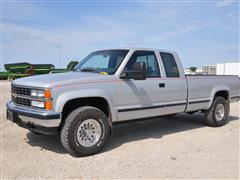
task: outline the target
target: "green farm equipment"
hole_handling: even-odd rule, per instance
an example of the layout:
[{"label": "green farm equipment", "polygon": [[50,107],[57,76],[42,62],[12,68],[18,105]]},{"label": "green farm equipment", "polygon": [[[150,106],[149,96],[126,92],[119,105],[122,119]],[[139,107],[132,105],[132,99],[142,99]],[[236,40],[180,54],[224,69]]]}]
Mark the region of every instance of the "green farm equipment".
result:
[{"label": "green farm equipment", "polygon": [[13,80],[19,78],[28,76],[45,74],[52,73],[65,73],[70,71],[72,69],[55,69],[55,66],[52,64],[32,64],[25,62],[21,62],[23,63],[17,63],[5,64],[4,66],[6,70],[6,72],[0,72],[0,80],[8,80],[6,79]]},{"label": "green farm equipment", "polygon": [[53,70],[49,73],[65,73],[71,71],[68,69],[51,69]]}]

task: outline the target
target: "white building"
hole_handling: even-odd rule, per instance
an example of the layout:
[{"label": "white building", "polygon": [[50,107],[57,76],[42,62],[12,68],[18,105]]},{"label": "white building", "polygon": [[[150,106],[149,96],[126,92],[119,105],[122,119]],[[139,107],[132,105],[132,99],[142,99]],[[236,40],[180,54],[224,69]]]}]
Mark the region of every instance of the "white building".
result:
[{"label": "white building", "polygon": [[236,75],[240,76],[240,62],[228,62],[230,63],[225,63],[217,64],[216,70],[216,74],[219,75]]},{"label": "white building", "polygon": [[189,68],[185,68],[184,71],[185,74],[192,74],[193,73]]},{"label": "white building", "polygon": [[197,68],[196,70],[196,74],[203,74],[203,69],[201,68]]}]

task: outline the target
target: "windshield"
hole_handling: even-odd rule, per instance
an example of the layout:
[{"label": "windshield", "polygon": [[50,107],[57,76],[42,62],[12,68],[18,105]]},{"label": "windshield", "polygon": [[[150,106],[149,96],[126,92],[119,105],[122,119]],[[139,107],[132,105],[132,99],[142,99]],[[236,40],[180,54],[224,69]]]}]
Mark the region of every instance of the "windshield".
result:
[{"label": "windshield", "polygon": [[123,60],[126,56],[129,51],[130,50],[104,50],[102,51],[97,51],[92,53],[85,58],[76,66],[74,70],[76,71],[85,72],[93,72],[105,74],[114,74]]}]

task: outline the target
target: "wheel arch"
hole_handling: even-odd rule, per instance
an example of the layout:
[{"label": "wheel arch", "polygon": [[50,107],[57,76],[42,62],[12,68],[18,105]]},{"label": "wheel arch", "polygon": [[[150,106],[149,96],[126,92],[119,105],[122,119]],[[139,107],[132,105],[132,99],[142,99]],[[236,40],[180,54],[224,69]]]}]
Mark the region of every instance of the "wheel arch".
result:
[{"label": "wheel arch", "polygon": [[61,112],[62,114],[62,119],[63,121],[67,114],[68,113],[77,108],[83,106],[92,106],[97,108],[103,111],[107,116],[108,117],[110,126],[112,125],[112,122],[116,120],[116,112],[113,107],[113,101],[111,97],[107,95],[107,93],[102,90],[75,90],[77,91],[72,91],[61,94],[57,99],[55,103],[55,111],[57,112]]},{"label": "wheel arch", "polygon": [[108,102],[105,98],[101,97],[100,97],[94,96],[96,97],[83,97],[71,99],[64,104],[62,111],[62,117],[64,120],[65,116],[66,116],[75,109],[80,107],[87,106],[91,106],[99,109],[104,112],[104,113],[108,118],[109,116],[111,117],[110,107]]},{"label": "wheel arch", "polygon": [[219,96],[224,97],[228,102],[230,97],[229,91],[230,93],[230,88],[226,86],[218,86],[214,88],[213,88],[211,92],[210,98],[210,102],[207,108],[208,109],[211,107],[214,101],[215,97]]}]

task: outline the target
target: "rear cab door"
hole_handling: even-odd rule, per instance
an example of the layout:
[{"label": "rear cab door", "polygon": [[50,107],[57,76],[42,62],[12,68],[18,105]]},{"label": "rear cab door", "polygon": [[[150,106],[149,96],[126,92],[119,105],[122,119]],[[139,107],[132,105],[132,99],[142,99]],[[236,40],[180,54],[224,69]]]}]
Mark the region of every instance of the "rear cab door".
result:
[{"label": "rear cab door", "polygon": [[159,79],[159,83],[161,83],[165,85],[165,89],[164,87],[161,92],[162,101],[165,102],[165,113],[168,114],[172,114],[177,113],[184,112],[187,104],[187,94],[188,90],[187,87],[187,83],[183,69],[181,62],[177,54],[172,52],[167,52],[159,51],[157,54],[159,61],[160,65],[162,68],[162,78]]}]

